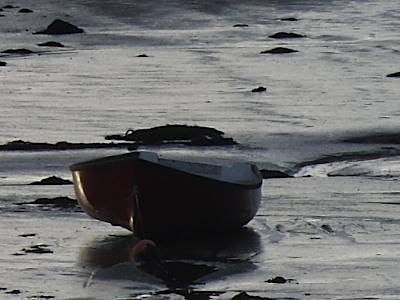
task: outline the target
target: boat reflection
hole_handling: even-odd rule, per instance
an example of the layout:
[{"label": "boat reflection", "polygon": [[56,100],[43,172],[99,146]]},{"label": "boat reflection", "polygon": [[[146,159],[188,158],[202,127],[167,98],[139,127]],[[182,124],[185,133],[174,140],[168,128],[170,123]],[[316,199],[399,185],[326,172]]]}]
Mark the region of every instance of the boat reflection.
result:
[{"label": "boat reflection", "polygon": [[219,274],[225,276],[254,270],[256,266],[252,261],[254,256],[261,252],[261,242],[259,234],[250,228],[243,228],[235,232],[218,235],[206,236],[200,239],[168,240],[160,241],[157,245],[162,259],[158,264],[134,262],[133,254],[135,246],[140,240],[132,235],[118,236],[110,236],[97,239],[82,248],[78,258],[78,264],[83,267],[97,270],[102,269],[103,271],[116,265],[126,263],[133,263],[131,269],[135,268],[160,279],[168,286],[181,287],[196,283],[207,275],[213,274],[212,278],[218,278]]}]

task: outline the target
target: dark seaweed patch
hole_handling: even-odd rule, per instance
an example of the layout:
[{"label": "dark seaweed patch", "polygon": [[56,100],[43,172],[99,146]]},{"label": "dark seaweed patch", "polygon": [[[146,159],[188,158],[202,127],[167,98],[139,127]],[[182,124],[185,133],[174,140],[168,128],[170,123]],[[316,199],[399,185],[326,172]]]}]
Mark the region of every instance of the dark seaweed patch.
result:
[{"label": "dark seaweed patch", "polygon": [[174,144],[175,143],[188,145],[203,146],[228,145],[234,145],[238,143],[231,138],[225,138],[223,132],[213,128],[198,126],[192,126],[176,124],[167,124],[167,125],[144,129],[132,130],[127,130],[125,134],[122,135],[118,134],[108,135],[104,138],[107,140],[115,140],[132,141],[142,145]]},{"label": "dark seaweed patch", "polygon": [[20,140],[15,140],[2,145],[0,145],[0,151],[38,151],[61,150],[70,150],[93,149],[97,149],[120,148],[126,148],[130,147],[135,148],[137,144],[131,143],[78,143],[74,143],[62,141],[55,143],[42,143],[32,142]]}]

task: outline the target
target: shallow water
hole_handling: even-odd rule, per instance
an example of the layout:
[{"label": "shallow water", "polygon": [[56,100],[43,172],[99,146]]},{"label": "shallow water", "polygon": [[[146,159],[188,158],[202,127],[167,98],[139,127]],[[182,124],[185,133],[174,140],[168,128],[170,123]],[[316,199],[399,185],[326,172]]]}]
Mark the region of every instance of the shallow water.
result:
[{"label": "shallow water", "polygon": [[[67,7],[61,1],[21,0],[16,5],[33,9],[31,14],[20,14],[17,9],[4,9],[0,18],[1,51],[12,48],[27,48],[36,52],[31,55],[0,54],[0,60],[8,63],[0,69],[0,100],[2,116],[0,120],[0,144],[18,139],[36,142],[103,142],[105,135],[172,123],[215,127],[238,141],[239,145],[231,147],[186,147],[178,145],[142,148],[159,151],[164,156],[213,161],[230,160],[246,160],[256,163],[259,167],[286,171],[296,178],[264,180],[262,207],[244,236],[248,249],[218,248],[217,254],[229,254],[239,261],[207,261],[210,257],[191,258],[190,262],[217,266],[220,270],[201,279],[194,289],[224,292],[219,298],[227,300],[240,291],[276,298],[315,299],[347,299],[351,298],[396,299],[400,294],[398,275],[398,212],[399,142],[343,142],[346,138],[399,133],[398,78],[386,78],[386,74],[400,71],[395,64],[400,54],[398,34],[399,6],[396,0],[371,1],[159,1],[157,5],[144,1],[69,1]],[[163,283],[139,270],[129,257],[129,250],[134,241],[126,232],[95,221],[78,211],[24,204],[41,197],[75,196],[71,186],[29,186],[28,183],[53,175],[70,178],[69,165],[82,160],[121,153],[127,150],[87,150],[83,151],[0,151],[1,269],[0,294],[6,298],[52,296],[58,299],[101,299],[170,298],[182,297],[175,294],[153,295],[166,288]],[[31,35],[35,31],[43,29],[56,17],[85,28],[86,34],[53,36]],[[268,36],[279,31],[297,32],[307,37],[300,39],[275,40]],[[278,46],[293,48],[300,52],[284,55],[263,55],[259,52]],[[44,243],[53,253],[26,253],[21,250]],[[49,40],[60,41],[65,48],[42,48],[35,44]],[[295,279],[285,284],[272,284],[264,282],[276,276]],[[117,261],[110,260],[110,248],[121,254]],[[252,94],[251,89],[265,85],[267,92]],[[170,256],[179,252],[170,245],[164,249]],[[297,17],[295,22],[280,21],[285,17]],[[14,289],[20,290],[20,295],[6,294]],[[54,283],[44,285],[51,277]],[[233,27],[246,23],[248,27]],[[136,57],[145,53],[150,57]],[[204,252],[210,248],[205,242]]]}]

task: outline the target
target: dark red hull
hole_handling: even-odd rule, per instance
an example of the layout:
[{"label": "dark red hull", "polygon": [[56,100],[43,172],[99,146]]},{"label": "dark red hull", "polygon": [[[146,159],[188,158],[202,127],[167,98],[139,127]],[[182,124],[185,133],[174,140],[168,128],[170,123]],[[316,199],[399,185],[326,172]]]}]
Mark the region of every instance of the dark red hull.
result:
[{"label": "dark red hull", "polygon": [[[135,232],[143,231],[145,237],[156,237],[167,234],[171,236],[178,234],[230,230],[239,228],[248,223],[254,216],[258,209],[261,197],[262,178],[250,184],[240,184],[226,182],[188,173],[145,160],[139,159],[136,153],[130,153],[73,165],[71,168],[78,200],[85,211],[90,215],[98,219],[126,228]],[[140,212],[140,223],[134,216]],[[137,199],[139,210],[135,209],[135,199]]]}]

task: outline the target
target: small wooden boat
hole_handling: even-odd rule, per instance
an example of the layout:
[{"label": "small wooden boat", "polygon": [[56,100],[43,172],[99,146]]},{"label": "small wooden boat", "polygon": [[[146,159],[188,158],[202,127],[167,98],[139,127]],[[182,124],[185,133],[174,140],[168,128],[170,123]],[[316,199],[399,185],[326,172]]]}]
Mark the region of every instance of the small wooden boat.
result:
[{"label": "small wooden boat", "polygon": [[159,237],[169,233],[170,236],[188,233],[189,234],[238,229],[249,222],[255,215],[260,205],[262,178],[256,166],[246,163],[240,163],[224,166],[166,159],[161,158],[154,152],[133,152],[74,164],[70,168],[72,172],[75,190],[79,202],[83,209],[92,217],[130,230],[140,237]]}]

